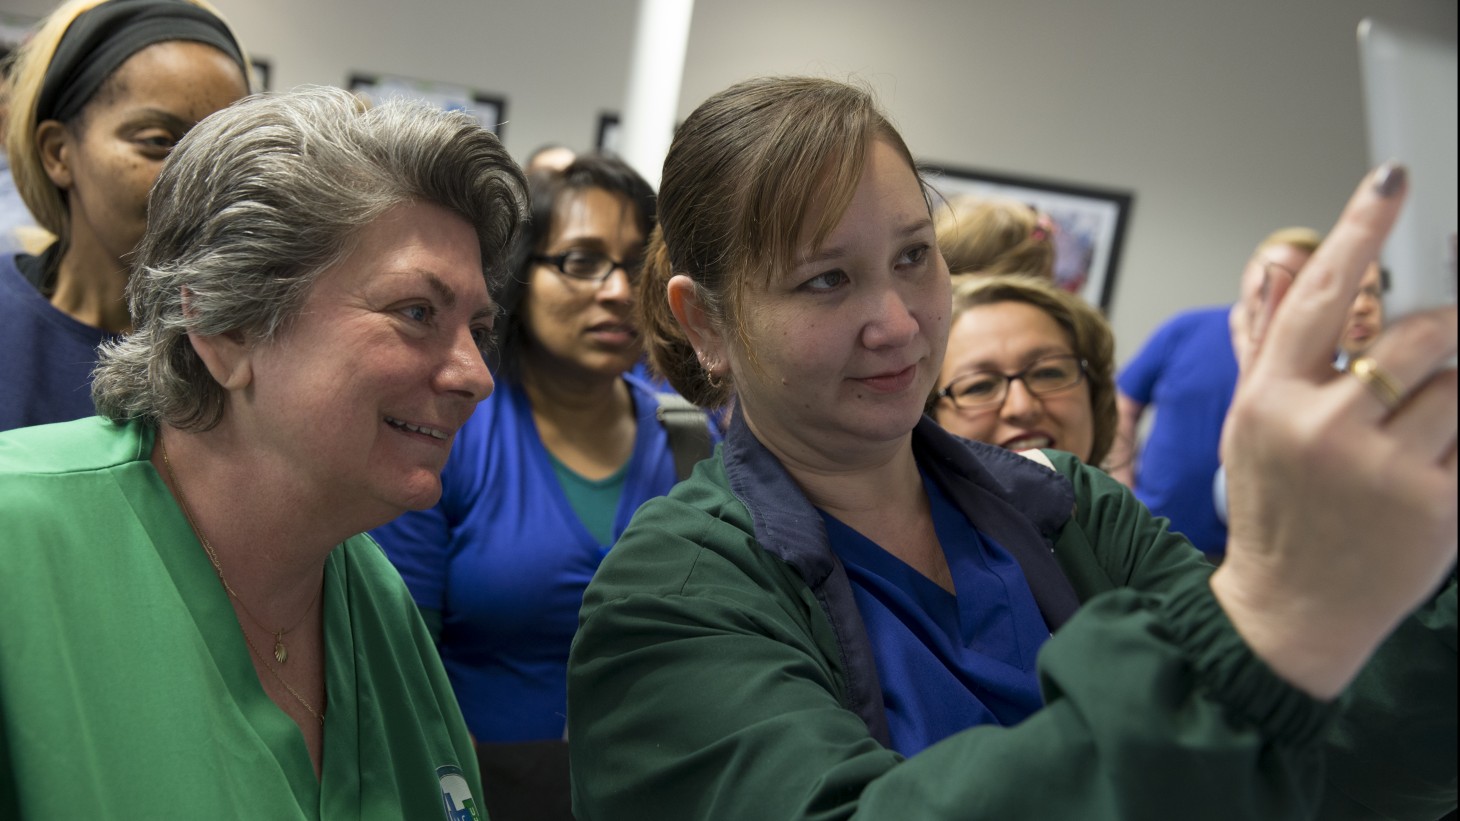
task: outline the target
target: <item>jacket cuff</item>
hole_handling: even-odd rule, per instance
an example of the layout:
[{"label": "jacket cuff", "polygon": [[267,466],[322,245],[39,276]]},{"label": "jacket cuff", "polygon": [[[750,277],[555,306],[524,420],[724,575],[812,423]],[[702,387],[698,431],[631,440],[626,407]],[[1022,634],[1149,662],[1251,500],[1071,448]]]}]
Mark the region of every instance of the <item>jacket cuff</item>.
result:
[{"label": "jacket cuff", "polygon": [[1171,596],[1163,605],[1160,620],[1170,631],[1173,643],[1180,648],[1188,659],[1200,686],[1209,698],[1225,706],[1230,718],[1255,726],[1264,737],[1284,746],[1299,747],[1313,744],[1328,731],[1338,712],[1337,704],[1319,701],[1281,678],[1246,645],[1204,580]]}]

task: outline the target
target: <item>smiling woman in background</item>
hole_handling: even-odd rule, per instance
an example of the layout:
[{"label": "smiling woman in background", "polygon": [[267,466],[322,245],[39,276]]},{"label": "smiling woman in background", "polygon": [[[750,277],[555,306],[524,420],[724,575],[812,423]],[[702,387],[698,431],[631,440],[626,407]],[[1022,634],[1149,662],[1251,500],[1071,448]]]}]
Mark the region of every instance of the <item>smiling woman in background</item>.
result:
[{"label": "smiling woman in background", "polygon": [[94,412],[89,386],[97,346],[132,326],[123,297],[131,254],[146,226],[148,193],[171,149],[195,123],[249,93],[244,54],[224,22],[202,0],[73,0],[53,12],[20,49],[10,74],[13,84],[6,145],[17,187],[38,224],[55,235],[56,241],[39,256],[11,255],[0,259],[0,376],[0,430],[91,416]]},{"label": "smiling woman in background", "polygon": [[1048,448],[1070,452],[1086,463],[1099,465],[1109,451],[1115,435],[1114,337],[1102,315],[1078,296],[1031,276],[1006,275],[989,277],[955,277],[952,322],[938,389],[932,400],[931,412],[940,425],[956,435],[1014,450]]},{"label": "smiling woman in background", "polygon": [[0,817],[62,818],[88,814],[134,817],[389,819],[440,817],[444,801],[471,807],[481,798],[471,740],[429,636],[396,571],[362,531],[436,502],[452,437],[493,384],[484,359],[495,313],[487,281],[501,274],[525,209],[525,180],[497,140],[468,116],[400,102],[365,110],[343,89],[317,89],[253,98],[206,119],[180,142],[157,182],[128,294],[135,331],[104,349],[92,389],[102,416],[0,433],[0,624]]}]

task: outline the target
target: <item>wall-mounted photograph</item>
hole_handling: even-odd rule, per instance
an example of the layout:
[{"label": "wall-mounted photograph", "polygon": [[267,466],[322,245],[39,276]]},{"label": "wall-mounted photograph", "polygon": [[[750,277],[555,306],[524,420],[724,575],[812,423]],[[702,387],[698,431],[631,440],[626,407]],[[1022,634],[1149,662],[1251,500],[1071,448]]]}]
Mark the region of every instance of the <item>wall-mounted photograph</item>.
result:
[{"label": "wall-mounted photograph", "polygon": [[617,155],[619,146],[620,114],[605,112],[599,115],[596,133],[595,148],[598,152],[608,155]]},{"label": "wall-mounted photograph", "polygon": [[395,98],[421,99],[434,104],[445,110],[461,110],[472,114],[484,128],[501,137],[505,121],[505,98],[474,90],[464,86],[392,75],[351,73],[347,88],[374,102]]},{"label": "wall-mounted photograph", "polygon": [[1053,226],[1052,239],[1055,248],[1054,279],[1061,288],[1078,294],[1107,313],[1113,299],[1122,246],[1134,198],[1133,192],[1079,185],[964,168],[954,168],[924,163],[927,179],[934,189],[948,201],[964,195],[1015,200],[1048,217]]},{"label": "wall-mounted photograph", "polygon": [[253,77],[255,91],[268,91],[272,89],[272,74],[271,63],[266,59],[250,56],[250,61]]}]

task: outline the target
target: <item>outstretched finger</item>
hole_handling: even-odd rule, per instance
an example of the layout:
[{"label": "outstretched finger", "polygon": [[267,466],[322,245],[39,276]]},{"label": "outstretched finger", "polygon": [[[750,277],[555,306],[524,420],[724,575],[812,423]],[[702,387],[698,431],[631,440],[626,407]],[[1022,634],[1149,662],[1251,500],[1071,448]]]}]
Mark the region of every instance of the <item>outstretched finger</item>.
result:
[{"label": "outstretched finger", "polygon": [[1377,257],[1402,205],[1407,187],[1407,172],[1404,166],[1390,161],[1368,175],[1348,203],[1335,226],[1301,271],[1268,326],[1256,361],[1286,374],[1330,375],[1332,357],[1365,268]]}]

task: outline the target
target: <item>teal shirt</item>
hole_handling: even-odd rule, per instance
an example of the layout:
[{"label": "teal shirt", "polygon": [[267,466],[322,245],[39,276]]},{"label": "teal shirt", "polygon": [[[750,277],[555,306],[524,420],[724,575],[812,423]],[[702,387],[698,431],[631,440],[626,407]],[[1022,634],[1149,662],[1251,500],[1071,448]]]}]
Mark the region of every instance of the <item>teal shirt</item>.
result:
[{"label": "teal shirt", "polygon": [[328,555],[322,592],[327,696],[322,772],[318,780],[298,726],[264,693],[226,593],[180,509],[149,461],[154,434],[139,423],[120,425],[94,418],[0,434],[0,809],[0,817],[347,819],[446,819],[446,785],[458,810],[470,799],[484,819],[475,752],[434,647],[399,576],[368,536],[354,536]]}]

